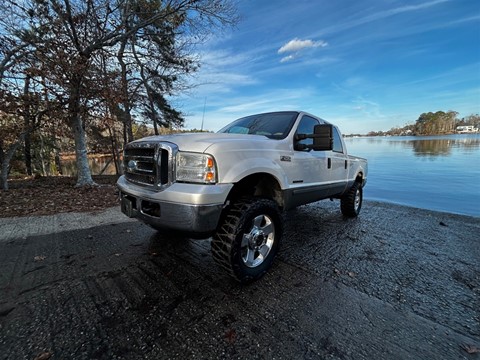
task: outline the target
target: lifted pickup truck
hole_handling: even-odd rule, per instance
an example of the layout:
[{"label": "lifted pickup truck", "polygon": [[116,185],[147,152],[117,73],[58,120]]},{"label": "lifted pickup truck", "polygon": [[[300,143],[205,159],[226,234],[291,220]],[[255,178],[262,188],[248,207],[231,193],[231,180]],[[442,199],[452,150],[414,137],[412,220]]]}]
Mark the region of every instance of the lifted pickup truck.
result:
[{"label": "lifted pickup truck", "polygon": [[363,189],[367,179],[367,160],[348,155],[343,139],[338,128],[319,118],[304,112],[286,111],[252,115],[238,119],[215,133],[192,133],[147,137],[128,144],[124,151],[124,175],[120,177],[117,184],[120,191],[122,212],[131,217],[136,217],[159,231],[181,231],[192,237],[205,238],[212,236],[211,247],[215,261],[234,278],[245,283],[259,278],[269,269],[279,248],[283,230],[282,212],[298,206],[324,199],[340,199],[342,213],[348,217],[357,217],[362,205]]}]

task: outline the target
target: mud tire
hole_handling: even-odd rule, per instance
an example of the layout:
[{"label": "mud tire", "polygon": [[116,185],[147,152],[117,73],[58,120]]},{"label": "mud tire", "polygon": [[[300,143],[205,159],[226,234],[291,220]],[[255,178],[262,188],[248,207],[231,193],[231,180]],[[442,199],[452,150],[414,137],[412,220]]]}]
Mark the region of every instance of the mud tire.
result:
[{"label": "mud tire", "polygon": [[242,283],[248,283],[258,279],[264,275],[271,266],[278,251],[283,230],[281,214],[277,204],[272,200],[260,198],[242,198],[235,202],[227,208],[219,226],[212,239],[211,245],[213,257],[217,264],[232,277]]},{"label": "mud tire", "polygon": [[357,217],[359,214],[362,206],[363,198],[363,190],[361,185],[359,182],[355,182],[345,195],[341,199],[341,211],[344,216],[351,217]]}]

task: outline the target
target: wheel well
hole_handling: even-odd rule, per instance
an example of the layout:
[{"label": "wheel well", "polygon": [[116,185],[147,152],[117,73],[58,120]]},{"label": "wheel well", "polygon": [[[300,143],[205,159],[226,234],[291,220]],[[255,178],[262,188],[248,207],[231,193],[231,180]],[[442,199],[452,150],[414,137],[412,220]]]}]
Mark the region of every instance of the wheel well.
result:
[{"label": "wheel well", "polygon": [[248,176],[237,182],[229,193],[228,200],[232,201],[245,196],[269,198],[275,201],[281,209],[284,207],[282,193],[279,183],[272,175],[265,173],[256,173]]},{"label": "wheel well", "polygon": [[363,173],[358,173],[356,177],[355,182],[360,182],[358,183],[363,184]]}]

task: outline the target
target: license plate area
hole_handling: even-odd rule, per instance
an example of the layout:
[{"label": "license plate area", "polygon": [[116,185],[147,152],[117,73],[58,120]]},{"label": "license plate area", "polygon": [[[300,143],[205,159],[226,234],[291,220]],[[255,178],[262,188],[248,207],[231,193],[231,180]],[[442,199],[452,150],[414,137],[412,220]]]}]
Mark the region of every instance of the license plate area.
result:
[{"label": "license plate area", "polygon": [[131,198],[125,195],[123,197],[122,195],[121,206],[121,211],[126,215],[131,218],[135,217],[137,213],[136,204],[136,200],[135,198]]}]

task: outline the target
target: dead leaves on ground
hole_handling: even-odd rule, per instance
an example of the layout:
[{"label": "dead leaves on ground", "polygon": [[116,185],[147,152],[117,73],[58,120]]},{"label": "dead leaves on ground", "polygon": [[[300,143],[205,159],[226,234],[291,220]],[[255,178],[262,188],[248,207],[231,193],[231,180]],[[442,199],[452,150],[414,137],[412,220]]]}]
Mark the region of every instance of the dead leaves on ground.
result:
[{"label": "dead leaves on ground", "polygon": [[109,207],[118,206],[115,183],[117,177],[111,176],[111,177],[93,178],[96,182],[100,183],[99,186],[74,187],[75,183],[75,179],[71,177],[45,177],[38,179],[28,179],[13,181],[10,184],[10,190],[6,191],[0,191],[0,201],[1,217],[25,216],[34,215],[49,215],[57,213],[72,212],[89,212],[98,210],[102,210]]}]

